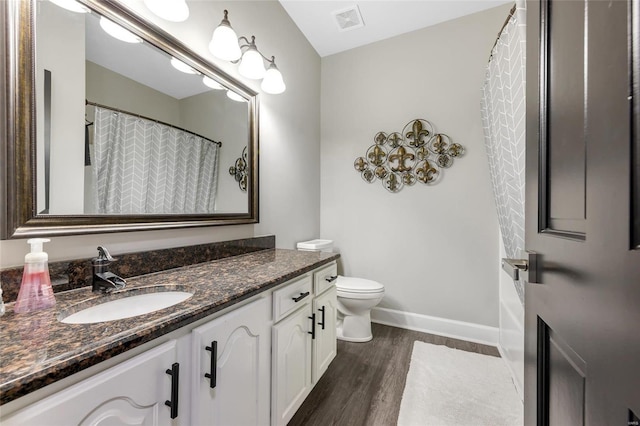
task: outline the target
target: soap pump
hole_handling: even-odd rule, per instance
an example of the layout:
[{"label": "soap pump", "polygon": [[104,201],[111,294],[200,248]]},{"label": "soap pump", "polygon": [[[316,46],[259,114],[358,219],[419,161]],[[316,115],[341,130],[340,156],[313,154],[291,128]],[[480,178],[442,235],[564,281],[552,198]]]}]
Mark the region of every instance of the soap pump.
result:
[{"label": "soap pump", "polygon": [[43,252],[43,243],[51,241],[49,239],[34,238],[27,241],[31,246],[31,252],[26,255],[23,275],[21,285],[16,303],[14,307],[14,312],[19,313],[25,313],[39,310],[49,308],[55,305],[55,300],[49,274],[48,265],[48,257],[47,253]]}]

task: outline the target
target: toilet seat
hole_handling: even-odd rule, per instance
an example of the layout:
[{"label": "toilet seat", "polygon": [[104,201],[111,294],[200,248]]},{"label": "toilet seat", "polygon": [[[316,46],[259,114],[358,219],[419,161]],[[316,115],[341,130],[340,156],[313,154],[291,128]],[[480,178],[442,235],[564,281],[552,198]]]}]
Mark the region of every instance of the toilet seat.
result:
[{"label": "toilet seat", "polygon": [[337,292],[339,297],[356,298],[373,298],[377,297],[382,293],[384,293],[384,286],[378,282],[361,278],[338,276],[336,283]]}]

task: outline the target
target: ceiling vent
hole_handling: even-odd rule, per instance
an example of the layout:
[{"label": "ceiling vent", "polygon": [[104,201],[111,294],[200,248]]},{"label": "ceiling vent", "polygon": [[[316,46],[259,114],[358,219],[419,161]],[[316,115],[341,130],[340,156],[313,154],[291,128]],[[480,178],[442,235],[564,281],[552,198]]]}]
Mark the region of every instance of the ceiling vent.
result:
[{"label": "ceiling vent", "polygon": [[358,6],[355,5],[346,9],[343,9],[333,12],[334,17],[340,31],[347,31],[363,27],[364,25]]}]

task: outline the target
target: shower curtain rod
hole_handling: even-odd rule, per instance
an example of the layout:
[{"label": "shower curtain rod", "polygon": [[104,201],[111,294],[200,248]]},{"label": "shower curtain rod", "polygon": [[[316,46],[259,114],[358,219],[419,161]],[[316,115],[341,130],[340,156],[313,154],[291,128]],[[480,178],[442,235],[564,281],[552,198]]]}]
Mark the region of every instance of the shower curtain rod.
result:
[{"label": "shower curtain rod", "polygon": [[179,130],[206,140],[216,144],[220,147],[222,146],[222,141],[216,141],[198,134],[186,129],[167,123],[135,113],[104,105],[89,101],[85,99],[85,105],[89,105],[106,109],[116,112],[127,114],[133,116],[150,121],[173,128]]},{"label": "shower curtain rod", "polygon": [[500,30],[497,35],[496,39],[490,51],[489,61],[490,61],[493,55],[493,49],[494,49],[504,30],[512,16],[515,14],[517,8],[515,4],[514,4],[504,22]]}]

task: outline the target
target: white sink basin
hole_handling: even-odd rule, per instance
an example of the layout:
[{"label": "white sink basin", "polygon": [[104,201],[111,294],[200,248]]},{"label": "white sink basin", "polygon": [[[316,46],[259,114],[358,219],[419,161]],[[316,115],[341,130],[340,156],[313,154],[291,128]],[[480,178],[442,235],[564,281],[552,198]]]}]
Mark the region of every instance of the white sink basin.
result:
[{"label": "white sink basin", "polygon": [[73,324],[81,324],[96,323],[128,318],[149,313],[172,306],[188,299],[193,296],[193,293],[181,291],[165,291],[161,292],[155,292],[126,296],[86,308],[59,320],[64,323]]}]

